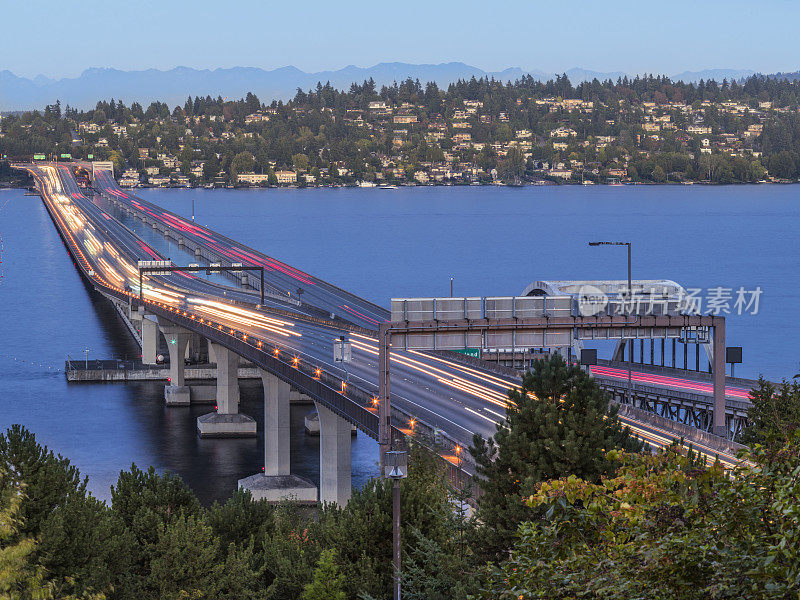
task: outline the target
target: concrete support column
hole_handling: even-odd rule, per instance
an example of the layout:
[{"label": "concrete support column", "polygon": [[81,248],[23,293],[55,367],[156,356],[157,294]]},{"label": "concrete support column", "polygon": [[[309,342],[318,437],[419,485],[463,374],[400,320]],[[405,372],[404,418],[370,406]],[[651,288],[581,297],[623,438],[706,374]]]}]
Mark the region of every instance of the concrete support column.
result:
[{"label": "concrete support column", "polygon": [[216,359],[217,371],[217,390],[216,394],[218,414],[238,414],[240,394],[239,395],[238,374],[238,368],[240,357],[235,353],[220,345],[213,344],[214,354]]},{"label": "concrete support column", "polygon": [[340,506],[346,505],[350,498],[352,486],[351,481],[351,439],[352,427],[350,423],[320,403],[315,403],[319,415],[320,437],[320,502],[327,503],[335,503]]},{"label": "concrete support column", "polygon": [[260,369],[264,389],[265,407],[265,475],[288,475],[290,471],[290,386],[270,373]]},{"label": "concrete support column", "polygon": [[[186,406],[190,404],[190,392],[189,387],[185,385],[185,356],[189,341],[192,333],[163,319],[159,319],[159,329],[166,339],[170,362],[170,382],[165,388],[165,400],[168,406]],[[148,319],[143,319],[143,326],[144,331],[144,323]]]},{"label": "concrete support column", "polygon": [[150,365],[157,364],[158,344],[159,329],[157,321],[151,316],[142,314],[141,323],[142,355],[142,363]]},{"label": "concrete support column", "polygon": [[256,437],[256,422],[252,417],[239,413],[238,367],[240,359],[239,355],[223,346],[211,343],[217,366],[216,407],[216,412],[203,415],[197,418],[197,427],[200,437]]},{"label": "concrete support column", "polygon": [[290,386],[270,373],[260,369],[264,389],[265,407],[265,460],[264,471],[238,481],[239,487],[249,491],[254,499],[277,503],[286,500],[306,504],[317,503],[317,488],[309,480],[290,474]]}]

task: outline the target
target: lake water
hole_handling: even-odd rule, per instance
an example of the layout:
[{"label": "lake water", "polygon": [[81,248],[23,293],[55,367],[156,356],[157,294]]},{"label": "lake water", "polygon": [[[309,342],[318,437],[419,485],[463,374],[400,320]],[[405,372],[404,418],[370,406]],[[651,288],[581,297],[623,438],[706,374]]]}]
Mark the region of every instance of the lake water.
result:
[{"label": "lake water", "polygon": [[[516,295],[531,281],[554,279],[624,279],[627,274],[625,248],[589,248],[589,240],[620,240],[633,242],[633,278],[674,280],[688,288],[732,288],[731,310],[737,289],[762,290],[757,314],[729,315],[727,345],[744,346],[744,363],[736,368],[736,375],[780,379],[798,373],[798,320],[795,313],[800,292],[800,185],[723,187],[687,186],[448,188],[261,190],[140,190],[140,196],[190,218],[194,197],[196,221],[387,307],[390,297],[449,295],[452,275],[457,295]],[[45,443],[77,464],[98,496],[105,498],[119,471],[134,463],[180,473],[205,502],[228,496],[238,478],[260,471],[264,440],[198,440],[194,419],[208,408],[165,409],[162,383],[67,385],[62,370],[65,356],[107,358],[139,354],[107,304],[85,288],[38,197],[0,190],[0,233],[3,245],[0,285],[0,377],[3,407],[0,428],[22,422]],[[294,410],[293,471],[318,481],[318,440],[302,434],[303,408]],[[354,484],[360,484],[375,472],[375,444],[361,434],[354,443]],[[243,383],[242,411],[260,420],[264,411],[259,383]]]}]

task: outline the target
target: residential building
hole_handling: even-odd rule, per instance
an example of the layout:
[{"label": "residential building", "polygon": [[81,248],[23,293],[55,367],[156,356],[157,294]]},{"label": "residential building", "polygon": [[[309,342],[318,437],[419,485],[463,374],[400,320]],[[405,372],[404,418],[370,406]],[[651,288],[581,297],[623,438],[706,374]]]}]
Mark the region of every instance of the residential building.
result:
[{"label": "residential building", "polygon": [[297,184],[297,173],[293,171],[289,170],[282,170],[280,171],[276,171],[275,175],[279,184]]}]

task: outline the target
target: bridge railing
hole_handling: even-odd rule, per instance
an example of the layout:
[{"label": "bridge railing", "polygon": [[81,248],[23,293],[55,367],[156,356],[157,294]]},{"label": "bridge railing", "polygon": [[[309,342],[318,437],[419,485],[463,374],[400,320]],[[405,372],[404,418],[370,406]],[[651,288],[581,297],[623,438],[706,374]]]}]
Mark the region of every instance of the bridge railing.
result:
[{"label": "bridge railing", "polygon": [[[370,390],[350,384],[316,364],[272,343],[238,331],[212,321],[199,322],[188,313],[171,307],[164,307],[155,302],[156,306],[148,305],[148,310],[156,313],[184,328],[200,333],[209,339],[226,347],[298,389],[302,393],[321,403],[372,437],[377,437],[378,418],[377,405],[377,395]],[[449,456],[461,455],[465,464],[469,462],[464,444],[424,419],[403,408],[395,401],[393,405],[392,427],[403,435],[418,437],[426,444]]]}]

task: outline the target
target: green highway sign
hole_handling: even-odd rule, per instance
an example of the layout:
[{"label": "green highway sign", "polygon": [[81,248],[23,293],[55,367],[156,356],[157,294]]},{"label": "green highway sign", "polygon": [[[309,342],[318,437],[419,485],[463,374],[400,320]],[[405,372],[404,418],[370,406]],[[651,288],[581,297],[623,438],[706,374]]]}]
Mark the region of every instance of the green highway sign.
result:
[{"label": "green highway sign", "polygon": [[464,349],[458,349],[453,351],[459,353],[475,358],[480,358],[480,348],[466,348]]},{"label": "green highway sign", "polygon": [[88,158],[87,156],[88,159],[93,159],[93,154],[88,154]]},{"label": "green highway sign", "polygon": [[46,160],[46,155],[44,154],[34,154],[33,156],[33,160]]},{"label": "green highway sign", "polygon": [[72,158],[71,154],[67,154],[69,153],[65,154],[60,154],[60,158],[65,159],[70,159]]}]

